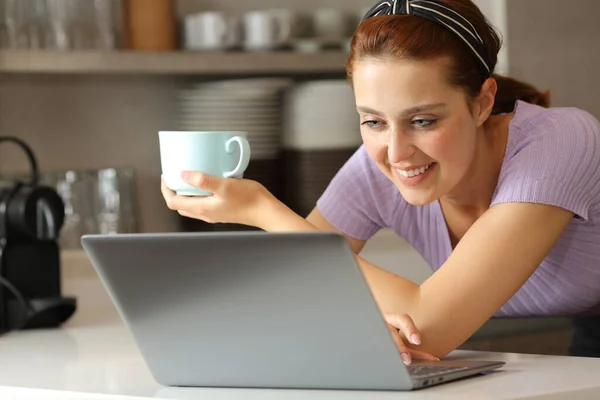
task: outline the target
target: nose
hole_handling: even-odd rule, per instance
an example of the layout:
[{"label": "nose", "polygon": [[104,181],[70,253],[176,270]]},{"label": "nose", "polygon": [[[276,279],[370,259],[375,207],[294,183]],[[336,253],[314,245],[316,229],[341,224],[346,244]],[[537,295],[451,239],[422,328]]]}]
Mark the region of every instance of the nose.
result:
[{"label": "nose", "polygon": [[410,142],[408,137],[400,132],[393,132],[390,136],[388,146],[388,158],[391,164],[397,164],[404,160],[408,159],[414,152],[414,148]]}]

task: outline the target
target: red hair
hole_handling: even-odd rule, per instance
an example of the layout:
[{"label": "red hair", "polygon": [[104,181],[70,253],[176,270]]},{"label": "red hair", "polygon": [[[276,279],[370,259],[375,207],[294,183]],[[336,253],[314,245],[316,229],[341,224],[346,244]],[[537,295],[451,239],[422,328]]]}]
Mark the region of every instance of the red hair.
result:
[{"label": "red hair", "polygon": [[[420,17],[411,15],[386,15],[371,17],[360,24],[352,39],[350,56],[346,68],[348,78],[351,82],[354,65],[358,60],[369,59],[397,59],[428,60],[440,58],[446,58],[451,61],[447,79],[453,86],[463,89],[471,101],[480,93],[483,78],[472,53],[467,46],[443,26]],[[549,106],[548,93],[541,93],[531,85],[511,78],[493,74],[492,77],[497,81],[498,89],[493,114],[508,113],[513,111],[516,99],[545,107]],[[483,40],[487,50],[487,61],[492,72],[495,68],[498,60],[498,53],[502,45],[500,36],[475,4],[470,0],[442,0],[469,21],[475,28]]]}]

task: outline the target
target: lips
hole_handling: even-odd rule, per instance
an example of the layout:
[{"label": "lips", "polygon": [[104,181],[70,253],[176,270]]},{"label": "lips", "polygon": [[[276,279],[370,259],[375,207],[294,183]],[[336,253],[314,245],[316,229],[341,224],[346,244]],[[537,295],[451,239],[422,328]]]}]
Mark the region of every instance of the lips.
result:
[{"label": "lips", "polygon": [[418,176],[425,173],[429,168],[433,167],[436,163],[435,162],[424,166],[418,167],[410,169],[396,169],[398,173],[402,176],[406,178],[410,178]]},{"label": "lips", "polygon": [[417,187],[427,180],[432,174],[435,170],[438,164],[434,162],[425,166],[417,167],[409,170],[403,169],[393,168],[391,169],[392,173],[396,179],[399,184],[406,187]]}]

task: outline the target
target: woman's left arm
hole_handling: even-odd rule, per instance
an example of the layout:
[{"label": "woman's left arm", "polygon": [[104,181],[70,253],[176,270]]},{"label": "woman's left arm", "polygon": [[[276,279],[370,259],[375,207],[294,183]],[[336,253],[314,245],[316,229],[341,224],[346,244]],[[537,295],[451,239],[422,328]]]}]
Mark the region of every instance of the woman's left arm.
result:
[{"label": "woman's left arm", "polygon": [[420,349],[438,356],[445,355],[462,344],[514,295],[535,271],[573,218],[574,214],[559,207],[529,203],[504,203],[493,206],[484,213],[467,232],[443,266],[420,286],[418,296],[412,308],[402,311],[410,315],[421,332],[423,342]]}]

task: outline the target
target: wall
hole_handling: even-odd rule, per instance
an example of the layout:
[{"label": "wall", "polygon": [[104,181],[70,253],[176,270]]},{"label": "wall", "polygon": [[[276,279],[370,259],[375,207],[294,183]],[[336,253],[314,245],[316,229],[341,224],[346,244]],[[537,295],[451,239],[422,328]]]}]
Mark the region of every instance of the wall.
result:
[{"label": "wall", "polygon": [[510,74],[538,86],[542,90],[551,89],[554,106],[575,106],[585,109],[600,119],[600,81],[597,75],[598,65],[600,65],[600,25],[597,20],[600,13],[600,0],[571,0],[567,2],[556,0],[508,0],[507,19],[510,42],[508,53]]},{"label": "wall", "polygon": [[[80,169],[110,167],[133,167],[135,171],[141,218],[141,230],[146,232],[159,231],[172,231],[176,229],[176,217],[164,205],[160,191],[160,171],[157,130],[171,128],[174,112],[174,94],[178,84],[177,79],[161,78],[62,76],[36,76],[20,75],[0,77],[0,134],[20,137],[33,147],[42,170]],[[25,157],[11,145],[4,145],[0,153],[0,171],[26,171]]]},{"label": "wall", "polygon": [[475,2],[483,13],[500,34],[503,40],[503,45],[499,54],[498,55],[498,61],[495,72],[501,74],[508,74],[508,47],[509,43],[507,21],[507,5],[506,0],[473,0]]},{"label": "wall", "polygon": [[238,0],[178,0],[179,10],[180,15],[190,12],[209,10],[224,10],[229,12],[238,13],[258,9],[276,9],[285,8],[297,10],[304,13],[312,12],[320,7],[333,7],[351,12],[358,12],[365,7],[374,5],[377,0],[326,0],[305,0],[301,1],[291,0],[246,0],[242,1]]}]

